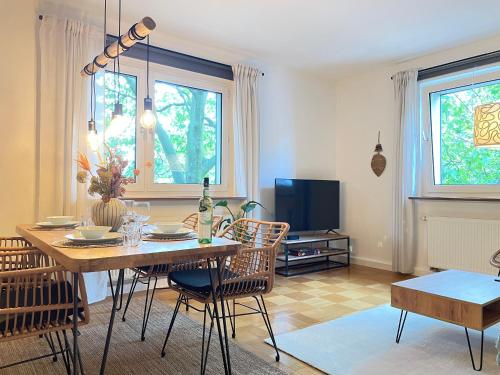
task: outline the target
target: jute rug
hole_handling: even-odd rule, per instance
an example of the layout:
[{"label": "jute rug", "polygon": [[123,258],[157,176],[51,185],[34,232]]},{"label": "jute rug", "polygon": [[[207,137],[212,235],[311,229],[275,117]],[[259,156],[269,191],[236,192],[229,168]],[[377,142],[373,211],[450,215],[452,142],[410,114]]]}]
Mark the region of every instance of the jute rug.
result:
[{"label": "jute rug", "polygon": [[[201,355],[201,343],[202,325],[180,312],[177,318],[167,346],[167,355],[163,358],[159,357],[173,309],[155,299],[151,313],[145,342],[140,341],[144,298],[136,294],[130,305],[125,323],[121,319],[121,312],[117,313],[107,365],[106,374],[126,375],[131,374],[151,375],[162,374],[199,374]],[[80,346],[86,374],[98,374],[110,315],[111,303],[107,302],[91,306],[90,324],[81,328]],[[234,374],[276,375],[285,373],[277,368],[238,346],[234,341],[230,340],[232,370]],[[3,364],[51,352],[45,340],[37,338],[30,338],[8,343],[0,343],[0,363]],[[0,371],[2,375],[37,374],[66,374],[62,359],[53,364],[51,357]],[[207,374],[223,374],[224,371],[216,327],[214,327],[207,367]]]},{"label": "jute rug", "polygon": [[[400,343],[394,343],[400,311],[385,305],[334,320],[277,336],[277,344],[280,349],[302,361],[327,373],[339,375],[345,374],[382,375],[396,374],[415,375],[451,375],[473,374],[464,328],[409,313],[406,322]],[[496,365],[495,357],[497,352],[495,342],[500,332],[500,324],[485,331],[484,346],[484,362],[482,374],[500,374],[500,367]],[[480,335],[477,331],[470,330],[472,349],[478,364]]]}]

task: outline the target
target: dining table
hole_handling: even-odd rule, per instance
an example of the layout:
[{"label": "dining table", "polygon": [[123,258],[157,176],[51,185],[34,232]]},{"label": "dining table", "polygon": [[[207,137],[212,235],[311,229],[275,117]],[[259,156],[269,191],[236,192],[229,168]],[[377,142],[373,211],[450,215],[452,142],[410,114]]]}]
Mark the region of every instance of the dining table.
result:
[{"label": "dining table", "polygon": [[[16,226],[17,233],[71,272],[73,276],[73,310],[78,311],[78,278],[81,273],[119,270],[115,287],[112,291],[112,304],[107,334],[100,369],[100,375],[105,373],[107,357],[111,341],[115,316],[117,309],[117,304],[124,281],[125,269],[160,264],[172,264],[184,261],[201,260],[207,260],[208,268],[212,267],[212,261],[216,264],[216,279],[210,277],[212,292],[212,298],[225,374],[231,374],[231,365],[224,303],[223,288],[218,288],[222,283],[222,270],[227,257],[239,254],[242,249],[241,243],[224,238],[214,237],[211,244],[200,244],[197,239],[191,239],[179,241],[143,241],[137,246],[126,246],[119,244],[112,246],[95,247],[89,248],[76,246],[72,247],[60,247],[66,235],[72,233],[74,229],[64,230],[42,230],[26,223]],[[79,334],[78,327],[78,319],[74,318],[72,329],[73,336],[72,369],[74,375],[78,373],[77,359]],[[220,299],[220,312],[218,308],[217,295]]]}]

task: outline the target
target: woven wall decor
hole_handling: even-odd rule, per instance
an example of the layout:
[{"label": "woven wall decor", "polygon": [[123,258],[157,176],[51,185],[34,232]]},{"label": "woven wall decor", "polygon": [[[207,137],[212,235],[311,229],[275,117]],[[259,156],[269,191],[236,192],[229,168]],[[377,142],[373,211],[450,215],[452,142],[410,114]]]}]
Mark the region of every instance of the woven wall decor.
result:
[{"label": "woven wall decor", "polygon": [[381,176],[381,175],[384,171],[386,167],[386,158],[381,153],[383,150],[382,146],[380,142],[380,132],[379,130],[378,137],[378,142],[376,146],[374,152],[377,153],[373,155],[371,162],[371,167],[374,173],[379,177]]}]

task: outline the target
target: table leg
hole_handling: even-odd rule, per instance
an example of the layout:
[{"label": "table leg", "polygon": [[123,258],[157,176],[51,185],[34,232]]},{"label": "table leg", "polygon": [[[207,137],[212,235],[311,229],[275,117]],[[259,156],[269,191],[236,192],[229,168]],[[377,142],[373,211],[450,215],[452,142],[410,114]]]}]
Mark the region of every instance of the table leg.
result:
[{"label": "table leg", "polygon": [[[209,275],[212,293],[212,301],[214,306],[213,311],[214,316],[216,321],[219,338],[219,342],[220,344],[223,361],[225,374],[230,374],[227,364],[226,359],[226,354],[224,346],[224,340],[222,336],[222,331],[220,323],[220,319],[218,309],[217,295],[216,293],[215,280],[213,280],[211,269],[211,260],[207,259]],[[217,264],[218,266],[218,261]]]},{"label": "table leg", "polygon": [[73,273],[73,324],[72,328],[73,338],[73,346],[72,359],[73,367],[72,371],[73,375],[77,375],[79,367],[78,366],[78,361],[77,357],[78,349],[78,295],[79,277],[79,273]]},{"label": "table leg", "polygon": [[469,335],[467,327],[464,327],[465,329],[468,346],[472,364],[473,369],[476,371],[480,371],[482,370],[483,362],[483,353],[484,335],[484,331],[481,331],[480,355],[480,361],[479,366],[477,369],[476,367],[470,341]]},{"label": "table leg", "polygon": [[[229,374],[232,374],[231,367],[230,354],[228,338],[227,329],[225,310],[224,296],[223,287],[222,289],[223,281],[223,275],[222,275],[224,267],[221,265],[220,258],[217,258],[217,265],[218,283],[221,287],[220,288],[220,295],[222,314],[222,318],[224,334],[226,350],[226,354]],[[229,313],[230,315],[230,310]]]},{"label": "table leg", "polygon": [[[400,318],[399,320],[397,333],[396,338],[396,343],[399,343],[403,330],[408,312],[409,311],[401,310]],[[404,314],[404,319],[403,317]]]},{"label": "table leg", "polygon": [[117,303],[120,296],[119,292],[121,287],[123,283],[124,275],[124,269],[120,269],[116,286],[116,288],[113,294],[113,303],[111,313],[106,340],[100,371],[100,375],[104,375],[109,348],[114,322],[115,316],[117,309]]}]

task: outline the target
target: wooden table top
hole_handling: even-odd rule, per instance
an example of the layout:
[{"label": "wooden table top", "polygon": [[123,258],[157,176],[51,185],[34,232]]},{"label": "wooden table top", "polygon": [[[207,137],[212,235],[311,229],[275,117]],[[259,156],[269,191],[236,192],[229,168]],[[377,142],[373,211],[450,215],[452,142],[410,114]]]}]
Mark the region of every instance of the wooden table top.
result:
[{"label": "wooden table top", "polygon": [[434,295],[466,302],[479,305],[487,305],[500,300],[500,283],[494,281],[496,277],[484,274],[453,270],[447,270],[395,283],[391,284],[396,287],[400,287]]},{"label": "wooden table top", "polygon": [[191,259],[204,259],[234,255],[238,254],[242,245],[238,242],[223,238],[214,237],[211,244],[199,244],[197,240],[162,242],[144,241],[137,247],[120,246],[97,248],[68,248],[56,247],[51,244],[62,239],[74,230],[49,230],[45,231],[28,229],[33,226],[24,224],[16,227],[16,232],[72,272],[92,272],[176,262],[180,260]]}]

